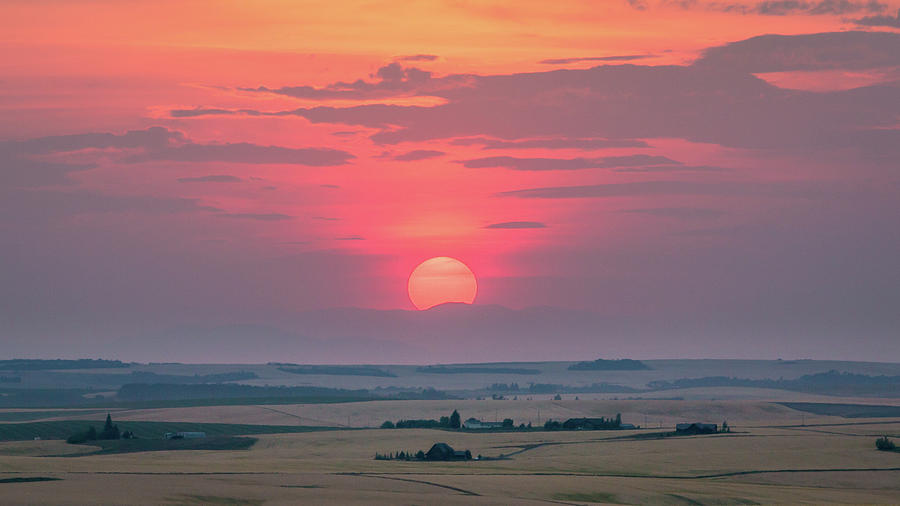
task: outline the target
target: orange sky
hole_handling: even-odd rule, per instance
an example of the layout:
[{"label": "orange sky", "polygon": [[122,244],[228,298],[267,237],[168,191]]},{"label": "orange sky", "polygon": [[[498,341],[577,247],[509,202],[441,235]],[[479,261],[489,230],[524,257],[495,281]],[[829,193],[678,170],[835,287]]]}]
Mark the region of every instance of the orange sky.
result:
[{"label": "orange sky", "polygon": [[[896,183],[885,169],[893,154],[886,139],[900,123],[889,98],[900,75],[890,18],[900,5],[890,2],[523,1],[519,2],[443,1],[90,1],[12,0],[0,5],[0,154],[23,167],[7,186],[15,220],[1,225],[27,263],[17,273],[48,271],[28,245],[52,252],[74,240],[81,245],[61,262],[47,256],[46,264],[86,273],[116,257],[128,271],[148,269],[147,279],[191,279],[198,299],[207,295],[208,275],[225,291],[247,291],[218,310],[197,301],[180,303],[212,318],[241,312],[237,306],[306,309],[346,305],[411,309],[404,287],[410,270],[427,257],[449,256],[461,259],[479,276],[479,303],[511,306],[556,305],[615,315],[636,314],[651,306],[677,314],[682,286],[695,306],[729,300],[741,307],[749,293],[722,294],[708,288],[746,265],[760,269],[774,258],[805,259],[791,226],[832,242],[825,220],[846,220],[849,231],[882,217]],[[134,313],[147,321],[172,302],[162,286]],[[70,304],[82,279],[75,275],[48,306]],[[128,140],[151,127],[165,127],[168,141]],[[109,287],[97,301],[124,300],[125,282]],[[59,208],[59,216],[29,207],[42,198]],[[277,270],[293,260],[310,263],[286,277]],[[820,278],[812,269],[799,284],[815,292]],[[104,140],[52,137],[88,133],[112,134]],[[840,38],[855,29],[881,33],[884,40],[867,35]],[[858,192],[853,196],[826,196],[835,188]],[[316,276],[331,269],[336,273],[330,283]],[[272,315],[246,310],[249,319]],[[784,38],[753,39],[770,33]]]}]

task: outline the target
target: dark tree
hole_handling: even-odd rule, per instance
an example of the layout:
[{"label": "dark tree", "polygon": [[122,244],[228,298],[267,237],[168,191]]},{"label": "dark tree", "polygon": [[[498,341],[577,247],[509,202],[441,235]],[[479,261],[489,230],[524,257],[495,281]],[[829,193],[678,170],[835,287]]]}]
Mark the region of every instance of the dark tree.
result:
[{"label": "dark tree", "polygon": [[884,436],[876,440],[876,449],[884,451],[893,451],[896,447],[894,443],[886,436]]},{"label": "dark tree", "polygon": [[389,421],[385,421],[381,426],[382,429],[391,429],[395,428],[395,424],[392,422],[388,420]]},{"label": "dark tree", "polygon": [[514,426],[514,422],[511,418],[507,418],[503,420],[502,425],[505,428],[513,428]]},{"label": "dark tree", "polygon": [[449,427],[455,429],[460,428],[461,424],[460,416],[457,410],[454,410],[449,419]]},{"label": "dark tree", "polygon": [[112,423],[110,414],[108,412],[107,418],[102,431],[99,436],[99,439],[108,440],[115,440],[120,439],[120,432],[118,426]]}]

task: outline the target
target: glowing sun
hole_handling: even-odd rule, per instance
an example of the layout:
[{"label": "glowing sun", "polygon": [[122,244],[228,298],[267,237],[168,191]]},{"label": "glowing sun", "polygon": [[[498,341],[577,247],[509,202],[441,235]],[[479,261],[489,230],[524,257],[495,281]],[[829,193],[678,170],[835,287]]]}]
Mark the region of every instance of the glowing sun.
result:
[{"label": "glowing sun", "polygon": [[477,282],[474,274],[465,264],[458,260],[450,257],[436,257],[427,260],[418,265],[411,273],[408,283],[408,291],[410,299],[417,309],[424,310],[440,304],[450,302],[473,303],[477,292]]}]

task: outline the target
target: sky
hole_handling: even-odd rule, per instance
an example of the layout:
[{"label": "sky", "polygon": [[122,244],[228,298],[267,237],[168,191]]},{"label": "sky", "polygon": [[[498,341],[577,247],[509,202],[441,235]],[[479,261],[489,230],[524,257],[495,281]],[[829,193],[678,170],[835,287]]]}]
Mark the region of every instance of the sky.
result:
[{"label": "sky", "polygon": [[[900,7],[896,0],[706,0],[321,2],[276,1],[10,0],[0,3],[0,336],[9,357],[99,356],[132,360],[398,362],[678,357],[811,358],[900,361]],[[463,261],[478,278],[475,306],[417,312],[407,293],[408,276],[424,259],[447,256]]]}]

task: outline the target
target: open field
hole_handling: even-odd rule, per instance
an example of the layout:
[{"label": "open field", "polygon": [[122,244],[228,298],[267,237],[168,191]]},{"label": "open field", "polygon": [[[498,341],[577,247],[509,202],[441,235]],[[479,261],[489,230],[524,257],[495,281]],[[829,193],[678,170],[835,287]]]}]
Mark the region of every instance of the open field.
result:
[{"label": "open field", "polygon": [[[211,423],[294,426],[377,427],[385,420],[432,418],[436,419],[457,409],[465,418],[472,417],[488,420],[511,418],[517,423],[543,424],[547,419],[563,420],[573,417],[613,416],[620,412],[625,422],[652,428],[665,427],[687,420],[702,419],[716,424],[726,420],[735,427],[839,422],[845,419],[834,415],[822,415],[792,409],[777,402],[750,400],[706,400],[595,400],[584,397],[580,400],[489,400],[382,401],[345,403],[185,407],[109,410],[116,421]],[[106,411],[80,415],[50,411],[46,419],[33,418],[34,422],[73,420],[103,421]],[[0,435],[5,429],[6,424],[0,423]]]},{"label": "open field", "polygon": [[[642,360],[649,370],[568,370],[575,362],[541,362],[466,364],[448,364],[452,370],[472,370],[470,373],[436,374],[416,365],[330,366],[315,365],[291,366],[276,364],[131,364],[120,368],[6,371],[2,375],[19,378],[19,383],[3,384],[9,388],[94,388],[94,394],[113,389],[126,383],[143,382],[196,382],[197,378],[247,374],[256,377],[228,382],[260,386],[314,386],[349,389],[418,388],[431,387],[452,392],[462,392],[483,389],[495,383],[517,383],[524,389],[531,383],[584,387],[597,383],[607,383],[635,389],[645,389],[650,382],[709,377],[730,377],[748,379],[792,379],[807,375],[834,371],[875,376],[900,376],[900,364],[888,363],[805,360]],[[721,398],[722,392],[717,390],[688,389],[634,394],[654,397]],[[771,398],[779,393],[770,389],[731,389],[729,394],[735,398]],[[364,370],[376,370],[384,376],[359,375]],[[628,396],[633,394],[607,394],[603,397]],[[300,368],[305,374],[286,372]],[[317,370],[328,374],[316,374]]]},{"label": "open field", "polygon": [[[751,433],[641,441],[614,439],[620,434],[583,432],[557,433],[456,434],[429,430],[384,430],[259,436],[259,442],[248,450],[157,452],[122,455],[92,455],[62,458],[3,455],[0,459],[3,469],[0,479],[35,476],[61,478],[57,481],[2,484],[5,503],[51,503],[63,496],[75,503],[106,503],[135,504],[158,503],[285,504],[307,500],[318,503],[393,504],[438,503],[494,504],[563,502],[568,503],[752,504],[757,503],[891,503],[900,491],[900,455],[875,451],[870,438],[777,429],[758,429]],[[523,450],[507,460],[445,463],[388,462],[371,460],[375,451],[424,448],[438,440],[478,453],[495,456]],[[55,444],[51,442],[32,442],[36,446]]]},{"label": "open field", "polygon": [[[361,388],[383,395],[376,387],[416,388],[435,387],[463,398],[434,400],[380,400],[329,402],[261,398],[161,400],[133,404],[115,401],[116,390],[86,390],[87,395],[106,395],[109,408],[0,408],[0,491],[4,504],[53,504],[63,497],[71,504],[353,504],[620,504],[893,503],[900,494],[900,452],[876,451],[874,441],[883,434],[900,441],[900,394],[863,396],[835,395],[747,385],[646,389],[649,382],[711,377],[762,379],[793,378],[835,370],[876,378],[900,375],[898,364],[803,361],[645,361],[652,369],[629,371],[570,371],[566,362],[476,365],[473,372],[420,372],[413,366],[376,366],[384,375],[363,376],[342,366],[308,367],[302,375],[280,371],[276,365],[238,365],[132,364],[128,368],[23,372],[21,388],[37,388],[42,382],[80,374],[87,389],[92,380],[107,386],[115,382],[91,375],[112,374],[127,378],[136,370],[182,378],[250,372],[257,377],[228,383]],[[536,430],[504,432],[374,428],[387,420],[441,418],[455,410],[465,418],[532,424]],[[627,393],[561,393],[505,392],[501,400],[484,394],[491,384],[514,382],[523,387],[533,382],[574,386],[607,383],[645,390]],[[491,459],[463,462],[375,461],[374,453],[427,450],[438,441]],[[546,420],[615,416],[642,429],[613,431],[539,431]],[[120,429],[132,431],[142,439],[70,445],[60,440],[91,425],[100,428],[108,412]],[[659,437],[681,421],[721,423],[727,420],[733,433],[699,436]],[[211,436],[205,441],[165,442],[163,432],[202,431]]]},{"label": "open field", "polygon": [[[224,436],[305,432],[321,430],[333,430],[329,427],[261,425],[247,424],[175,422],[129,421],[116,421],[120,430],[132,432],[136,436],[143,439],[160,438],[167,432],[204,432],[211,436]],[[95,417],[96,421],[80,420],[68,420],[7,424],[0,424],[0,441],[32,440],[36,438],[43,440],[64,439],[73,433],[85,431],[90,426],[101,429],[104,419]]]},{"label": "open field", "polygon": [[[152,451],[122,454],[89,454],[99,447],[44,440],[0,443],[0,490],[6,504],[56,503],[63,496],[71,504],[289,504],[307,501],[319,504],[570,504],[615,503],[619,504],[892,503],[900,494],[900,453],[875,451],[874,439],[881,434],[900,436],[900,418],[849,418],[796,411],[780,404],[756,401],[680,401],[662,400],[596,401],[388,401],[344,404],[276,406],[288,412],[339,420],[347,409],[361,419],[401,418],[400,414],[429,418],[458,408],[463,417],[489,415],[495,408],[519,420],[540,405],[542,418],[622,413],[627,422],[644,412],[666,419],[708,420],[719,423],[726,416],[737,432],[716,435],[629,439],[652,430],[470,433],[442,430],[408,429],[338,430],[265,435],[266,427],[257,424],[256,442],[247,449]],[[268,411],[267,406],[224,406],[112,412],[120,428],[132,423],[125,418],[169,418],[169,426],[192,431],[197,425],[171,422],[189,417],[235,421]],[[426,450],[437,441],[497,460],[458,462],[375,461],[374,453]],[[58,481],[2,481],[14,478],[54,478]],[[3,426],[28,426],[34,423],[8,423]]]}]

